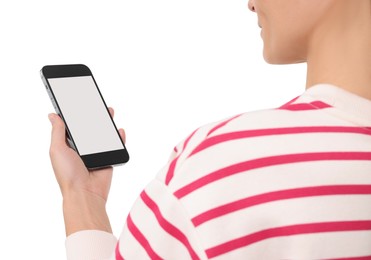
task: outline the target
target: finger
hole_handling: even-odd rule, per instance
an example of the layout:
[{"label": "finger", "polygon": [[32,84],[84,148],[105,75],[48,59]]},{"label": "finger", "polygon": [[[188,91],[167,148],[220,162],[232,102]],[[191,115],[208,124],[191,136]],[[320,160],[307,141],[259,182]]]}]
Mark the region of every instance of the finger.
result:
[{"label": "finger", "polygon": [[52,113],[48,115],[50,121],[52,125],[51,142],[51,147],[63,145],[66,145],[66,132],[64,123],[60,117],[56,114]]},{"label": "finger", "polygon": [[124,130],[125,129],[119,128],[121,129],[118,129],[120,136],[124,144],[126,141],[126,134]]},{"label": "finger", "polygon": [[110,114],[113,119],[114,116],[114,109],[111,107],[108,108]]}]

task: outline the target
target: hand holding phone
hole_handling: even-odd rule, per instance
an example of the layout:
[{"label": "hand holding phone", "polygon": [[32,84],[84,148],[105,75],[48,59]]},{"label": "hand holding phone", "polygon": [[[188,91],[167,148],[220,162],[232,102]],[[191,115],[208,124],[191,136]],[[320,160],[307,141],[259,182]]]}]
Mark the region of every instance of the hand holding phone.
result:
[{"label": "hand holding phone", "polygon": [[[96,195],[106,201],[108,196],[112,177],[113,168],[109,167],[91,170],[87,169],[80,157],[76,152],[67,145],[66,140],[66,129],[63,120],[56,114],[49,114],[49,119],[52,124],[52,132],[50,150],[50,157],[55,175],[61,189],[62,195],[69,194],[71,191],[76,192],[88,192]],[[125,142],[125,133],[123,129],[119,129],[120,136],[123,142]],[[113,109],[110,109],[110,112],[113,118]]]},{"label": "hand holding phone", "polygon": [[[112,232],[108,216],[106,212],[105,207],[107,201],[112,179],[113,168],[109,167],[93,170],[88,170],[85,166],[79,155],[66,144],[66,131],[64,123],[58,115],[53,113],[48,116],[52,124],[52,135],[50,149],[50,156],[54,172],[62,193],[63,199],[63,209],[66,231],[67,236],[82,230],[100,230],[113,233]],[[121,138],[125,143],[125,134],[123,129],[119,129]],[[110,109],[111,114],[113,118],[113,110]]]},{"label": "hand holding phone", "polygon": [[[113,109],[108,109],[89,69],[83,65],[63,65],[61,66],[47,66],[42,69],[41,74],[51,100],[58,115],[50,113],[49,118],[52,124],[52,136],[50,150],[50,155],[53,169],[63,196],[63,210],[67,236],[75,232],[83,230],[100,230],[108,232],[112,232],[108,216],[105,209],[112,178],[113,168],[108,166],[126,163],[129,157],[124,144],[126,135],[122,129],[117,130],[113,121]],[[65,143],[68,139],[70,146]]]},{"label": "hand holding phone", "polygon": [[88,66],[76,64],[77,65],[56,65],[43,67],[41,71],[41,76],[57,114],[61,117],[65,124],[67,135],[67,140],[71,146],[80,156],[87,168],[92,169],[123,164],[129,160],[129,156],[125,146],[120,137],[99,89],[93,76]]}]

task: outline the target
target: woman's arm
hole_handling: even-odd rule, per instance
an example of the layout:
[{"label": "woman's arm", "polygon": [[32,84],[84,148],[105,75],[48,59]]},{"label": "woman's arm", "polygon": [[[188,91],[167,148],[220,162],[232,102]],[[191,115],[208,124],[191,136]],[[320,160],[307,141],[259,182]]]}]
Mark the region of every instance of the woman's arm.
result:
[{"label": "woman's arm", "polygon": [[[66,144],[66,132],[64,124],[60,117],[55,114],[50,114],[49,119],[52,124],[52,133],[50,151],[50,156],[54,172],[62,193],[63,199],[63,209],[66,232],[67,237],[75,232],[85,230],[100,230],[112,233],[110,223],[105,208],[111,184],[113,167],[97,170],[89,171],[85,166],[78,154]],[[125,134],[122,128],[119,131],[121,137],[125,142]],[[114,111],[110,107],[110,112],[113,117]]]}]

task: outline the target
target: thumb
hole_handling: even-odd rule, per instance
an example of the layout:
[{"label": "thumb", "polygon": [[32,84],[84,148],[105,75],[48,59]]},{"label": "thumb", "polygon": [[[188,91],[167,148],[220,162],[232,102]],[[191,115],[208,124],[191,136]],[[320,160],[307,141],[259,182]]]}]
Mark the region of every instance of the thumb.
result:
[{"label": "thumb", "polygon": [[66,132],[64,123],[60,117],[56,114],[52,113],[48,115],[48,117],[52,125],[51,142],[51,146],[53,146],[58,145],[56,146],[62,145],[66,145]]}]

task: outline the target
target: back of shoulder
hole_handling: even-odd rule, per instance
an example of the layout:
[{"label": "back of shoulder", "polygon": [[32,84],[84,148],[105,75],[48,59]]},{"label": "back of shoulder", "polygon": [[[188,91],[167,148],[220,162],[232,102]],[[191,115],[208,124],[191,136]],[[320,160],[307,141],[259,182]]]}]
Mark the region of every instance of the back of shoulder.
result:
[{"label": "back of shoulder", "polygon": [[[351,126],[352,124],[336,117],[330,113],[326,113],[325,110],[331,110],[331,106],[319,101],[311,102],[302,101],[297,98],[278,108],[253,111],[240,114],[215,122],[205,125],[192,132],[189,136],[176,146],[175,150],[176,152],[175,157],[179,157],[178,162],[183,161],[205,150],[219,144],[226,142],[235,141],[248,138],[260,138],[266,136],[300,133],[313,130],[317,127]],[[325,127],[322,131],[326,131]]]},{"label": "back of shoulder", "polygon": [[[230,117],[221,121],[205,125],[197,129],[178,145],[172,159],[168,166],[166,185],[172,183],[178,188],[177,182],[190,182],[193,175],[186,172],[191,171],[211,172],[227,165],[232,165],[241,161],[251,160],[287,154],[305,154],[310,152],[330,150],[335,151],[358,150],[359,144],[371,144],[370,128],[361,126],[347,119],[346,114],[321,99],[306,95],[302,95],[278,108],[249,112]],[[201,176],[196,173],[197,178]]]}]

